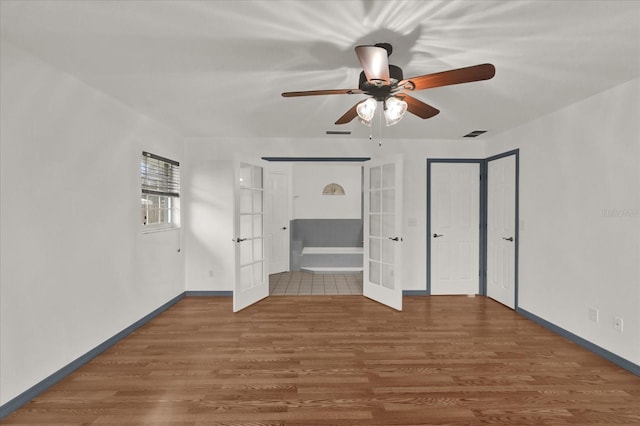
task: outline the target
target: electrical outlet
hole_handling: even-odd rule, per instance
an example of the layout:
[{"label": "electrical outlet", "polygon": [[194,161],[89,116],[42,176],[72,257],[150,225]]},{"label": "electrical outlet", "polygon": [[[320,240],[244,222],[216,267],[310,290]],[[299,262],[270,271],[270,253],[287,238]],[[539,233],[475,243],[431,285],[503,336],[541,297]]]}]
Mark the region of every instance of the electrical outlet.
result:
[{"label": "electrical outlet", "polygon": [[594,308],[589,308],[588,314],[589,316],[589,320],[593,322],[598,323],[599,321],[599,313],[598,309]]},{"label": "electrical outlet", "polygon": [[613,321],[614,330],[615,330],[621,333],[623,332],[623,319],[619,317],[614,317],[614,323]]}]

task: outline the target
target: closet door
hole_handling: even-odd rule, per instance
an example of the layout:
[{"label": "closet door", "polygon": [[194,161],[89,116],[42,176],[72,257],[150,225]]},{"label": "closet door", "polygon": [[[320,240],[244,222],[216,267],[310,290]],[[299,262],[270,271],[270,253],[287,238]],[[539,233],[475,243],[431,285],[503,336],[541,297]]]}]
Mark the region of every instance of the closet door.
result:
[{"label": "closet door", "polygon": [[516,231],[516,159],[515,154],[488,161],[487,196],[487,296],[492,298],[515,310],[515,285],[516,269],[515,265]]},{"label": "closet door", "polygon": [[430,203],[430,246],[429,255],[431,294],[438,295],[479,294],[479,250],[480,228],[479,224],[480,210],[479,198],[480,186],[480,164],[476,162],[431,162],[429,181],[431,198]]}]

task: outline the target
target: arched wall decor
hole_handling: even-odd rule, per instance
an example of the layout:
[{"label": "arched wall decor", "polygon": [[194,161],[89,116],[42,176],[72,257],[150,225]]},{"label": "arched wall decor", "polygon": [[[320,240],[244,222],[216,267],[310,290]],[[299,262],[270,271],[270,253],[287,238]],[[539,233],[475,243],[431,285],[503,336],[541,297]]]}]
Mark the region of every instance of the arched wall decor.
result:
[{"label": "arched wall decor", "polygon": [[322,194],[325,195],[345,195],[345,193],[344,188],[340,185],[336,183],[331,183],[327,185],[323,188]]}]

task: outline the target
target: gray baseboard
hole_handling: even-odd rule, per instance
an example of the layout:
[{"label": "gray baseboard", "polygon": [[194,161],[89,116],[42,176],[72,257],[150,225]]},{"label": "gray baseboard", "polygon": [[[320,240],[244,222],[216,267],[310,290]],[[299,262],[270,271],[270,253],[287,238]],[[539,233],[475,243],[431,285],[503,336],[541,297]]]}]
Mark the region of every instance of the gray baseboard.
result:
[{"label": "gray baseboard", "polygon": [[425,290],[403,290],[403,296],[425,296],[429,295],[427,291]]},{"label": "gray baseboard", "polygon": [[555,333],[571,341],[605,359],[634,374],[640,377],[640,366],[605,349],[546,320],[521,308],[517,308],[517,312],[524,317],[533,321]]},{"label": "gray baseboard", "polygon": [[191,297],[233,297],[233,291],[214,291],[198,290],[193,291],[186,291],[184,296]]}]

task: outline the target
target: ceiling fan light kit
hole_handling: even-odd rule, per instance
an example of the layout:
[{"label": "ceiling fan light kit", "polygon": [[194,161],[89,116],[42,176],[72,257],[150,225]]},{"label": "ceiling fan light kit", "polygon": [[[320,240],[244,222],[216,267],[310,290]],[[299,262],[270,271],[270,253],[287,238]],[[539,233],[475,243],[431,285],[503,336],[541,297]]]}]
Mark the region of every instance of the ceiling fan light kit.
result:
[{"label": "ceiling fan light kit", "polygon": [[373,98],[367,98],[366,100],[361,102],[357,104],[356,111],[362,124],[370,126],[376,110],[377,105],[377,101]]},{"label": "ceiling fan light kit", "polygon": [[388,61],[389,56],[392,52],[392,46],[387,43],[379,43],[372,46],[356,46],[355,51],[363,70],[360,75],[358,89],[341,89],[288,92],[281,93],[283,97],[290,97],[337,94],[364,94],[370,96],[353,106],[335,122],[336,125],[350,123],[356,116],[365,125],[370,126],[375,113],[378,101],[382,103],[387,127],[398,123],[407,111],[423,119],[430,118],[438,114],[439,110],[406,93],[420,90],[457,84],[491,79],[495,74],[495,67],[491,64],[483,64],[404,79],[402,69],[394,65],[390,65]]},{"label": "ceiling fan light kit", "polygon": [[385,108],[384,109],[385,120],[387,126],[391,126],[397,124],[403,117],[405,112],[407,111],[408,105],[406,102],[399,99],[395,97],[390,97],[384,101]]}]

